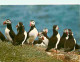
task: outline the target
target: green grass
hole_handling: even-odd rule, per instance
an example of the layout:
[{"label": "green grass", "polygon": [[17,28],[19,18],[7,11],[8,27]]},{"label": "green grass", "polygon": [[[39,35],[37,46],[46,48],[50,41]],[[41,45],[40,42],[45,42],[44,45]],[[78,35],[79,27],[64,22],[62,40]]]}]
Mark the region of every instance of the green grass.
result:
[{"label": "green grass", "polygon": [[35,46],[33,47],[30,45],[17,46],[13,46],[11,43],[7,42],[1,42],[0,40],[0,62],[60,62],[62,61],[52,58],[54,57],[49,56],[44,52],[46,51],[41,51],[36,48]]}]

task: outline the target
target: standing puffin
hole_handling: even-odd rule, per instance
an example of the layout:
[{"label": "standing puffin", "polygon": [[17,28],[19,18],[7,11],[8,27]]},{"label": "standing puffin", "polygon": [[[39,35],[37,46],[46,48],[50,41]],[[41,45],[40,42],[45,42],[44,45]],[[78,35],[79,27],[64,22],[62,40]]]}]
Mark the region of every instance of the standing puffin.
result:
[{"label": "standing puffin", "polygon": [[60,34],[58,32],[59,27],[56,25],[54,25],[53,28],[53,34],[49,40],[48,46],[46,50],[47,51],[48,51],[53,48],[57,49],[57,46],[60,40]]},{"label": "standing puffin", "polygon": [[64,29],[62,37],[61,36],[60,41],[57,48],[58,49],[64,48],[64,44],[65,42],[68,38],[68,29]]},{"label": "standing puffin", "polygon": [[69,33],[69,37],[67,41],[65,42],[64,47],[64,52],[69,52],[73,50],[75,50],[76,41],[75,40],[73,36],[73,34],[71,30],[72,29],[68,29]]},{"label": "standing puffin", "polygon": [[25,30],[22,22],[19,22],[16,26],[18,33],[15,37],[13,43],[13,45],[21,45],[19,44],[23,45],[26,40],[27,36],[27,34]]},{"label": "standing puffin", "polygon": [[[80,47],[77,43],[74,37],[75,45],[76,43],[75,48],[76,49],[80,49]],[[67,29],[70,31],[71,31],[71,29]]]},{"label": "standing puffin", "polygon": [[7,40],[6,39],[4,35],[0,32],[0,39],[3,41]]},{"label": "standing puffin", "polygon": [[33,46],[33,43],[36,38],[38,34],[38,32],[35,26],[35,24],[34,20],[31,20],[30,23],[30,27],[31,27],[28,33],[27,42],[28,44],[32,44]]},{"label": "standing puffin", "polygon": [[5,30],[5,34],[7,38],[7,40],[12,41],[14,40],[15,34],[12,28],[11,22],[8,18],[7,20],[3,22],[3,25],[7,24],[7,26]]}]

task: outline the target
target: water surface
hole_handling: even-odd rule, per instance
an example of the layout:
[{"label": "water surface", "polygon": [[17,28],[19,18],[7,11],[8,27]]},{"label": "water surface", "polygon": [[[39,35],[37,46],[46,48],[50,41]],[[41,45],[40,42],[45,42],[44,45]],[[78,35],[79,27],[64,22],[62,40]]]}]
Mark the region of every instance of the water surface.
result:
[{"label": "water surface", "polygon": [[17,33],[16,28],[17,23],[19,22],[23,22],[24,26],[25,26],[25,30],[28,32],[30,28],[29,24],[30,20],[35,20],[36,24],[36,29],[37,27],[38,31],[40,31],[44,28],[48,28],[49,32],[48,33],[49,38],[52,34],[52,29],[53,25],[58,25],[59,27],[59,32],[62,37],[63,29],[67,28],[72,29],[74,36],[76,39],[78,44],[80,44],[80,20],[79,15],[80,11],[79,8],[80,6],[78,5],[16,5],[10,6],[6,5],[2,6],[1,4],[0,9],[0,30],[3,34],[6,26],[3,25],[3,21],[7,20],[5,19],[10,19],[12,21],[12,25],[13,29],[15,32],[16,33]]}]

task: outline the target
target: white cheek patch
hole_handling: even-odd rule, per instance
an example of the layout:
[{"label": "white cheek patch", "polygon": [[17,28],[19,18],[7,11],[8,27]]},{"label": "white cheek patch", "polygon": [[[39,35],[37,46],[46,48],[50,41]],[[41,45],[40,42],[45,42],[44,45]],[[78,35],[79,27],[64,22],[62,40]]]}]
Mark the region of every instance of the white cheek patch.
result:
[{"label": "white cheek patch", "polygon": [[67,28],[66,32],[69,33],[68,29]]},{"label": "white cheek patch", "polygon": [[47,33],[48,31],[48,29],[42,29],[44,30],[42,31]]},{"label": "white cheek patch", "polygon": [[18,25],[19,27],[19,22]]},{"label": "white cheek patch", "polygon": [[57,25],[56,30],[58,30],[58,26]]},{"label": "white cheek patch", "polygon": [[33,27],[35,24],[35,22],[33,21],[31,22],[30,22]]},{"label": "white cheek patch", "polygon": [[45,32],[45,29],[43,29],[43,32]]},{"label": "white cheek patch", "polygon": [[6,23],[11,23],[11,21],[6,21]]}]

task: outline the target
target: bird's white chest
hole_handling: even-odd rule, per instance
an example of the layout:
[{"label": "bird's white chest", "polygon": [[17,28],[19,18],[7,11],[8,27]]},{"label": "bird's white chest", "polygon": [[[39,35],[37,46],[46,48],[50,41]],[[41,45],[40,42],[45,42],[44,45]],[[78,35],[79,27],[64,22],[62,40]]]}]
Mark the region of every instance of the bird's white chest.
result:
[{"label": "bird's white chest", "polygon": [[25,36],[23,41],[22,42],[22,46],[26,40],[27,36],[27,32],[25,30],[24,34]]},{"label": "bird's white chest", "polygon": [[34,39],[37,37],[38,33],[37,29],[35,27],[31,32],[30,30],[29,37],[34,37]]},{"label": "bird's white chest", "polygon": [[56,37],[57,37],[57,42],[55,47],[57,50],[58,43],[59,45],[60,38],[60,34],[58,33]]},{"label": "bird's white chest", "polygon": [[25,30],[24,35],[25,35],[24,42],[26,40],[27,36],[27,32]]},{"label": "bird's white chest", "polygon": [[36,38],[38,34],[38,32],[36,28],[35,28],[29,32],[29,37],[27,41],[29,43],[33,43]]},{"label": "bird's white chest", "polygon": [[76,45],[76,41],[74,37],[74,39]]},{"label": "bird's white chest", "polygon": [[48,43],[49,41],[45,36],[43,41],[46,46],[48,46]]},{"label": "bird's white chest", "polygon": [[60,34],[58,33],[56,37],[57,37],[58,40],[60,40]]},{"label": "bird's white chest", "polygon": [[25,30],[24,34],[27,39],[27,32]]},{"label": "bird's white chest", "polygon": [[6,27],[5,32],[5,34],[8,40],[11,41],[12,41],[12,39],[9,34],[10,30]]}]

